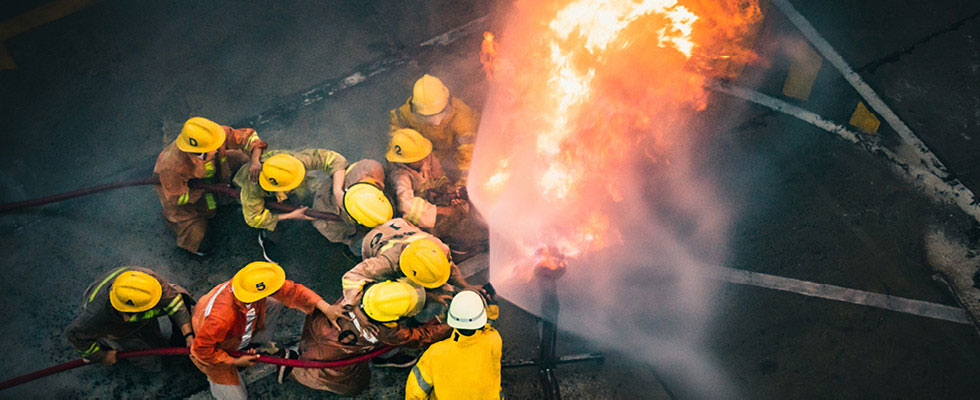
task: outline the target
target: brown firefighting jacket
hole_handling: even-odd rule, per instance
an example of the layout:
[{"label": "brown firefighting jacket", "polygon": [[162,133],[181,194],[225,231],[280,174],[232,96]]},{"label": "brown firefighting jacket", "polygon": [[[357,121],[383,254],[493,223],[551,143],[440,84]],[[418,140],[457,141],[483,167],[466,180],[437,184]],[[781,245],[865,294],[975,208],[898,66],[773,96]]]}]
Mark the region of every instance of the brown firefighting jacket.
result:
[{"label": "brown firefighting jacket", "polygon": [[231,363],[236,359],[226,352],[239,350],[246,345],[253,335],[264,328],[266,305],[268,297],[272,298],[283,303],[286,307],[298,309],[307,314],[313,313],[316,304],[323,298],[303,285],[287,280],[280,289],[266,298],[247,304],[241,302],[234,296],[231,280],[217,286],[200,298],[194,310],[192,321],[195,334],[195,339],[191,347],[191,359],[198,368],[207,375],[210,381],[222,385],[235,385],[239,383],[237,370]]},{"label": "brown firefighting jacket", "polygon": [[462,101],[454,97],[451,101],[452,112],[440,125],[431,125],[413,113],[411,109],[411,99],[407,100],[405,104],[390,111],[390,132],[404,128],[410,128],[415,130],[433,143],[433,151],[439,160],[455,160],[455,169],[458,173],[457,185],[464,186],[469,169],[473,152],[480,115]]},{"label": "brown firefighting jacket", "polygon": [[367,233],[362,244],[362,261],[342,276],[343,299],[342,304],[348,306],[359,306],[363,288],[367,283],[389,280],[395,280],[405,276],[400,269],[399,259],[403,250],[412,242],[419,239],[428,239],[436,243],[450,258],[451,275],[447,284],[439,288],[425,290],[443,294],[451,293],[450,285],[459,287],[465,285],[465,280],[458,268],[452,261],[448,246],[435,236],[425,232],[401,218],[396,218],[376,227]]},{"label": "brown firefighting jacket", "polygon": [[192,189],[187,186],[190,179],[203,179],[221,183],[229,183],[234,172],[229,157],[238,158],[238,164],[245,162],[252,151],[257,148],[266,149],[267,145],[252,128],[234,129],[223,125],[226,132],[226,140],[210,159],[203,160],[178,148],[175,141],[166,146],[157,158],[153,172],[159,176],[161,184],[154,187],[159,196],[166,222],[177,232],[179,246],[195,252],[206,230],[206,220],[214,215],[217,204],[213,194],[205,193],[203,189]]},{"label": "brown firefighting jacket", "polygon": [[[331,242],[350,244],[367,233],[368,228],[360,225],[350,217],[342,205],[336,205],[332,191],[318,190],[313,205],[314,210],[323,211],[340,215],[340,221],[318,219],[311,223]],[[364,159],[349,165],[346,170],[344,185],[344,190],[365,179],[371,179],[383,186],[385,182],[385,172],[382,164],[375,160]]]},{"label": "brown firefighting jacket", "polygon": [[430,194],[440,192],[444,193],[451,187],[451,183],[443,173],[442,169],[437,160],[431,155],[424,159],[420,170],[415,170],[402,163],[389,163],[389,186],[395,194],[397,214],[419,227],[430,229],[436,225],[437,219],[437,206],[430,201]]},{"label": "brown firefighting jacket", "polygon": [[[265,206],[266,197],[277,198],[280,202],[291,197],[312,199],[312,192],[320,189],[312,186],[309,177],[304,178],[303,182],[296,188],[287,192],[267,192],[257,183],[253,183],[248,177],[249,164],[245,164],[235,175],[233,182],[241,188],[240,200],[245,221],[250,227],[274,231],[278,222],[278,215],[270,212]],[[331,150],[312,148],[298,151],[282,150],[266,151],[261,158],[262,162],[277,154],[288,154],[298,159],[305,166],[307,173],[317,170],[321,170],[332,176],[334,172],[345,169],[348,161],[340,154]]]},{"label": "brown firefighting jacket", "polygon": [[[99,339],[117,339],[126,337],[141,329],[152,319],[167,315],[171,320],[175,328],[191,322],[191,316],[182,296],[187,293],[183,288],[169,283],[153,271],[145,268],[119,267],[106,273],[86,289],[81,312],[67,328],[66,335],[76,351],[84,360],[91,362],[102,362],[108,349],[101,348]],[[162,295],[158,303],[151,309],[125,317],[111,305],[109,295],[113,281],[119,274],[129,270],[134,270],[146,273],[158,280],[162,288]]]},{"label": "brown firefighting jacket", "polygon": [[[300,359],[308,360],[331,361],[349,358],[373,351],[383,345],[421,347],[447,338],[452,329],[447,325],[439,323],[430,323],[411,328],[401,323],[376,324],[378,331],[377,335],[373,335],[359,325],[357,316],[367,320],[360,308],[353,308],[347,313],[351,320],[338,319],[339,331],[332,326],[326,316],[318,312],[306,317],[299,345]],[[336,368],[324,369],[294,369],[292,374],[301,384],[315,389],[326,390],[346,396],[356,395],[369,385],[371,373],[367,361]]]}]

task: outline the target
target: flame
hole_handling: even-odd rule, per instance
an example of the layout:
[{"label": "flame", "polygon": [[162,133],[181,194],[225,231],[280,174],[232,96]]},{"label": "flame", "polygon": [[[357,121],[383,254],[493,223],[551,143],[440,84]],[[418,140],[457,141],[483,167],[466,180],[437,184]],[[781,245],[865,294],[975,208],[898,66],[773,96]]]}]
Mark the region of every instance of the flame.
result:
[{"label": "flame", "polygon": [[490,32],[484,32],[484,39],[481,46],[481,55],[480,60],[488,80],[493,80],[497,69],[496,59],[497,55],[494,39],[494,34]]},{"label": "flame", "polygon": [[[519,0],[502,43],[490,32],[485,32],[480,58],[492,87],[471,170],[471,182],[485,182],[471,193],[495,233],[503,235],[522,256],[513,265],[526,265],[542,247],[554,247],[566,257],[575,258],[621,244],[622,234],[617,228],[614,206],[628,204],[637,160],[670,166],[672,147],[685,140],[682,127],[707,106],[708,96],[703,84],[709,79],[735,76],[741,64],[756,60],[748,45],[762,15],[755,0]],[[528,277],[525,270],[515,275]]]},{"label": "flame", "polygon": [[488,179],[484,185],[485,189],[497,195],[503,189],[510,177],[510,173],[508,166],[510,160],[508,157],[500,160],[497,166],[496,172]]}]

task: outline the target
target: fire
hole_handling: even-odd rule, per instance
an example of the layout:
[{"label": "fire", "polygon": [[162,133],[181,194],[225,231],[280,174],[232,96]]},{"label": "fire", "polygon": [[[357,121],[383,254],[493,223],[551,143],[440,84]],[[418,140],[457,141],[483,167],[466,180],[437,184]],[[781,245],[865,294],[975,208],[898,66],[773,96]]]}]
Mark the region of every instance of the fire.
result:
[{"label": "fire", "polygon": [[664,15],[672,22],[663,26],[659,31],[660,44],[673,43],[676,48],[689,57],[694,44],[690,39],[691,25],[698,18],[682,6],[678,6],[676,0],[646,0],[640,3],[632,1],[598,0],[580,0],[568,5],[561,9],[548,26],[559,38],[566,41],[573,32],[577,32],[579,36],[585,39],[584,46],[585,50],[593,54],[605,49],[610,43],[622,39],[620,33],[630,24],[640,18],[652,14]]},{"label": "fire", "polygon": [[486,181],[485,186],[486,189],[495,194],[499,193],[504,187],[510,177],[510,172],[508,168],[510,158],[504,158],[498,163],[496,172]]},{"label": "fire", "polygon": [[669,44],[685,55],[689,59],[691,56],[695,44],[691,39],[692,27],[694,22],[699,18],[684,7],[680,6],[673,10],[667,11],[664,13],[671,23],[661,29],[658,33],[659,39],[658,43],[661,47],[665,47]]},{"label": "fire", "polygon": [[481,63],[488,80],[492,80],[496,72],[497,65],[496,62],[496,53],[494,38],[494,34],[490,32],[484,32],[484,40],[481,47]]},{"label": "fire", "polygon": [[734,75],[732,64],[754,61],[746,40],[762,17],[756,0],[519,0],[501,42],[490,32],[485,33],[480,58],[492,87],[471,172],[471,182],[484,182],[474,190],[477,206],[488,216],[491,229],[524,255],[514,265],[527,264],[541,247],[554,247],[566,257],[576,258],[622,243],[615,219],[638,181],[635,172],[639,161],[670,165],[672,147],[685,140],[683,129],[697,111],[705,109],[708,97],[703,84],[709,79]]}]

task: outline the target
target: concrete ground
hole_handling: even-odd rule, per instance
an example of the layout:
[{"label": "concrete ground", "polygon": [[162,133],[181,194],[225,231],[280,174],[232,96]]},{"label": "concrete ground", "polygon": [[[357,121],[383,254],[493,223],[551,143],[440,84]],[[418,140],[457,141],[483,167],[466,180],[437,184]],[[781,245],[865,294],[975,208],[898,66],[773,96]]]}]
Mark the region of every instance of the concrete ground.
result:
[{"label": "concrete ground", "polygon": [[[276,148],[326,147],[354,159],[382,156],[388,110],[404,102],[415,78],[427,72],[442,76],[458,96],[479,109],[486,87],[478,61],[479,35],[469,35],[440,47],[415,45],[494,11],[494,2],[436,0],[428,1],[159,2],[106,0],[2,41],[18,69],[0,71],[0,160],[0,202],[16,201],[150,174],[156,155],[189,116],[200,115],[238,127],[253,126]],[[952,206],[939,203],[896,175],[883,160],[806,123],[717,94],[702,119],[703,164],[739,213],[732,233],[730,267],[956,306],[947,288],[933,279],[930,251],[947,250],[970,264],[980,235],[976,222]],[[736,391],[734,398],[975,398],[980,389],[980,344],[974,327],[747,286],[725,286],[716,296],[718,311],[704,345]],[[87,285],[101,272],[121,264],[155,268],[200,295],[261,255],[253,231],[243,224],[237,207],[224,208],[213,222],[220,236],[218,252],[203,261],[177,250],[160,216],[158,198],[149,188],[130,188],[0,216],[4,256],[0,284],[0,335],[7,345],[0,362],[2,380],[76,358],[63,334]],[[830,1],[793,3],[969,189],[980,190],[979,147],[972,144],[980,130],[980,6],[970,1]],[[163,374],[148,374],[128,368],[87,367],[0,392],[3,398],[174,398],[191,396],[207,387],[203,376],[184,358],[172,358]],[[606,363],[562,367],[558,375],[567,398],[689,398],[699,383],[672,380],[668,366],[646,365],[606,349]],[[286,222],[280,261],[290,278],[329,298],[340,295],[339,276],[355,263],[308,225]],[[756,45],[765,62],[747,69],[739,83],[778,97],[789,66],[784,44],[804,40],[779,12],[770,8]],[[798,105],[845,124],[859,98],[837,72],[824,62],[810,98]],[[505,302],[500,323],[506,359],[536,355],[536,326],[532,317]],[[511,398],[538,398],[537,375],[533,369],[504,370],[504,392]],[[253,397],[303,398],[318,395],[293,382],[279,386],[268,376],[249,385]],[[376,371],[368,398],[398,398],[407,373]],[[601,346],[563,333],[561,353],[605,350]],[[45,3],[25,0],[0,5],[0,16],[8,20]],[[277,326],[281,342],[298,336],[299,313],[288,313]],[[884,124],[878,135],[884,143],[898,140]],[[363,71],[377,72],[373,76],[344,81]]]}]

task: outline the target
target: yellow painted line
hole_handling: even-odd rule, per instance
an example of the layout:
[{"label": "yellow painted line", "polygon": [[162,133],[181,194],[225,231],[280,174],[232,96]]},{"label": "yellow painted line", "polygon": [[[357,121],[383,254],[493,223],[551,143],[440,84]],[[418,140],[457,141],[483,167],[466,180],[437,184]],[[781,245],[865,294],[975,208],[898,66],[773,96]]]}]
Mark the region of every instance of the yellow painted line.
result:
[{"label": "yellow painted line", "polygon": [[12,58],[11,58],[2,42],[0,42],[0,70],[12,70],[17,68],[16,64]]},{"label": "yellow painted line", "polygon": [[804,43],[792,56],[792,61],[787,78],[784,84],[783,94],[790,97],[806,101],[809,97],[811,93],[813,85],[822,66],[823,60],[819,53],[810,46]]},{"label": "yellow painted line", "polygon": [[849,124],[866,133],[874,134],[877,133],[881,123],[879,119],[867,108],[863,102],[859,101],[855,110],[850,119]]},{"label": "yellow painted line", "polygon": [[64,17],[78,11],[98,3],[101,0],[57,0],[0,23],[0,38],[5,40],[40,26]]},{"label": "yellow painted line", "polygon": [[16,64],[9,55],[2,43],[6,40],[43,25],[49,23],[96,4],[102,0],[57,0],[0,23],[0,69],[5,70],[16,69]]}]

